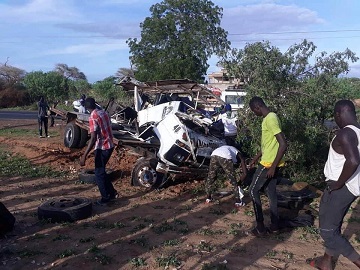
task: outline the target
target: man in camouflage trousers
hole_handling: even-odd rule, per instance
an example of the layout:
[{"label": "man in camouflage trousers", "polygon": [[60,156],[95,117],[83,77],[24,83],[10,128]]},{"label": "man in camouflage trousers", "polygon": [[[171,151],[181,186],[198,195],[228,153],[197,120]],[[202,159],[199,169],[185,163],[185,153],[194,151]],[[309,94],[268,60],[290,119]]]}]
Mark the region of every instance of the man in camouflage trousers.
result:
[{"label": "man in camouflage trousers", "polygon": [[241,190],[236,179],[234,167],[234,164],[241,163],[242,173],[240,179],[242,182],[246,177],[247,171],[246,167],[245,162],[239,150],[232,146],[225,145],[215,149],[211,155],[209,170],[207,179],[205,182],[205,189],[207,196],[206,203],[209,203],[213,201],[212,194],[214,191],[214,184],[217,176],[217,172],[221,167],[224,171],[226,176],[230,181],[233,186],[234,191],[235,203],[235,207],[243,206]]}]

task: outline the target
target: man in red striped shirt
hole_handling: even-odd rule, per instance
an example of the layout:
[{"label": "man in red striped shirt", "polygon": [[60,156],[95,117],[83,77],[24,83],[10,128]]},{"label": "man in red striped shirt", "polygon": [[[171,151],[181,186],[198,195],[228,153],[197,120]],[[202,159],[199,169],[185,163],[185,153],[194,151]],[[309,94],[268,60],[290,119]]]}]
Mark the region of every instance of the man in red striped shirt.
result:
[{"label": "man in red striped shirt", "polygon": [[94,98],[87,98],[85,101],[85,107],[90,113],[89,122],[89,126],[91,137],[86,150],[80,160],[80,165],[84,167],[86,158],[92,149],[95,148],[95,173],[96,181],[102,198],[96,202],[100,205],[105,204],[118,197],[118,193],[114,188],[106,173],[106,165],[109,160],[114,149],[113,137],[110,118],[105,111],[97,108]]}]

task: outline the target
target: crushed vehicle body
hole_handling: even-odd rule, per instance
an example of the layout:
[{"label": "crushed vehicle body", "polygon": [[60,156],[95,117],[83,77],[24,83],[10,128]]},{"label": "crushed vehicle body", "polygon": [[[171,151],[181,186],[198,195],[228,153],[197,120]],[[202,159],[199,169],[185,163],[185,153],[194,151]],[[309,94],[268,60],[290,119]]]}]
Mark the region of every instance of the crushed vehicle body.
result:
[{"label": "crushed vehicle body", "polygon": [[[162,187],[169,179],[175,179],[180,176],[204,178],[207,174],[211,154],[214,149],[225,144],[222,131],[214,123],[215,108],[222,107],[225,103],[205,86],[190,80],[168,80],[143,83],[129,77],[125,77],[117,83],[126,91],[134,94],[134,106],[111,112],[108,109],[113,126],[113,131],[117,147],[125,148],[139,156],[132,170],[131,180],[133,185],[149,188]],[[75,112],[66,112],[67,123],[64,142],[67,147],[79,147],[82,136],[75,127],[79,127],[80,131],[88,130],[88,115]],[[72,135],[76,135],[75,143],[69,144]]]},{"label": "crushed vehicle body", "polygon": [[211,115],[214,107],[219,107],[225,103],[204,86],[189,80],[171,80],[142,83],[128,77],[119,82],[125,91],[133,91],[135,104],[134,109],[136,113],[135,128],[136,132],[132,134],[133,137],[151,145],[158,145],[153,152],[140,152],[141,157],[136,163],[132,172],[132,184],[150,187],[163,184],[168,179],[181,175],[204,177],[207,173],[211,154],[214,149],[225,144],[222,134],[214,127]]}]

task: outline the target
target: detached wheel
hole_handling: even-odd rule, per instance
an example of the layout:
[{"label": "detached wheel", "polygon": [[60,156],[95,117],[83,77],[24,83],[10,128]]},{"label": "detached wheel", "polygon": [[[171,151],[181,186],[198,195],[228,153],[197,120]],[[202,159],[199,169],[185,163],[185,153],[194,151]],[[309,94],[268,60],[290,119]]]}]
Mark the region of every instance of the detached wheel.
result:
[{"label": "detached wheel", "polygon": [[80,139],[78,144],[78,148],[83,148],[86,144],[88,140],[88,130],[86,129],[80,128]]},{"label": "detached wheel", "polygon": [[64,145],[69,148],[77,148],[79,145],[80,140],[81,136],[81,132],[80,127],[75,124],[74,122],[71,122],[67,124],[65,128],[64,139]]},{"label": "detached wheel", "polygon": [[141,186],[147,188],[149,188],[156,187],[159,183],[160,185],[165,176],[161,173],[156,172],[156,166],[158,161],[155,159],[150,159],[140,158],[136,162],[132,171],[132,184],[135,186]]},{"label": "detached wheel", "polygon": [[[79,181],[82,183],[92,184],[96,184],[96,180],[95,171],[94,169],[85,169],[79,173]],[[111,177],[113,170],[109,169],[106,169],[107,177]]]},{"label": "detached wheel", "polygon": [[57,199],[53,199],[45,202],[38,207],[38,217],[41,221],[41,219],[49,219],[53,222],[73,222],[77,220],[84,219],[92,215],[92,204],[90,200],[86,198],[59,198]]}]

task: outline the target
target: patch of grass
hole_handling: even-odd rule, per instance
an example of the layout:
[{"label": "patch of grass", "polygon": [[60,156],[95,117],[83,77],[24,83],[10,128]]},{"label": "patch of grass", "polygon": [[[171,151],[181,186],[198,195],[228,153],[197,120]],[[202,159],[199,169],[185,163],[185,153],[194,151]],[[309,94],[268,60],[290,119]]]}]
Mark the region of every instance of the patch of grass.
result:
[{"label": "patch of grass", "polygon": [[18,154],[12,154],[6,151],[2,151],[0,148],[0,176],[24,176],[32,178],[39,177],[60,177],[66,175],[66,172],[55,171],[48,166],[36,166],[31,164],[30,161],[23,157]]},{"label": "patch of grass", "polygon": [[160,205],[156,205],[152,207],[155,209],[165,209],[165,206]]},{"label": "patch of grass", "polygon": [[268,251],[265,255],[265,257],[269,258],[273,258],[276,257],[276,256],[278,252],[275,250],[272,250]]},{"label": "patch of grass", "polygon": [[111,228],[111,226],[108,222],[104,221],[99,221],[94,224],[94,228],[99,229],[106,229]]},{"label": "patch of grass", "polygon": [[239,229],[243,228],[242,227],[242,224],[240,223],[234,223],[230,224],[230,230],[226,233],[233,235],[238,235],[239,233]]},{"label": "patch of grass", "polygon": [[58,235],[51,240],[54,241],[63,241],[71,238],[67,235],[64,235],[60,234]]},{"label": "patch of grass", "polygon": [[138,238],[133,239],[128,242],[131,244],[136,244],[141,246],[144,247],[148,245],[148,238],[147,238],[143,235]]},{"label": "patch of grass", "polygon": [[26,249],[24,249],[17,252],[17,253],[20,258],[30,258],[36,256],[40,254],[43,254],[43,252],[32,249],[33,250]]},{"label": "patch of grass", "polygon": [[254,212],[251,210],[247,210],[243,213],[247,216],[253,217],[254,216]]},{"label": "patch of grass", "polygon": [[210,208],[209,214],[210,212],[210,214],[219,215],[223,215],[226,213],[224,211],[220,209]]},{"label": "patch of grass", "polygon": [[138,257],[130,259],[130,261],[129,261],[132,266],[137,267],[145,266],[147,265],[146,260],[146,259]]},{"label": "patch of grass", "polygon": [[36,233],[32,235],[27,238],[27,241],[33,241],[38,239],[42,239],[46,238],[46,235],[44,234],[38,234]]},{"label": "patch of grass", "polygon": [[348,219],[348,223],[360,223],[360,217],[351,217]]},{"label": "patch of grass", "polygon": [[94,244],[88,249],[89,252],[94,253],[99,253],[101,251],[99,247],[98,249],[98,246]]},{"label": "patch of grass", "polygon": [[81,243],[87,243],[92,241],[96,239],[93,237],[88,237],[86,238],[82,238],[78,241]]},{"label": "patch of grass", "polygon": [[202,270],[229,270],[229,269],[226,264],[223,264],[220,263],[216,264],[204,264],[201,269]]},{"label": "patch of grass", "polygon": [[171,240],[166,240],[163,242],[163,246],[177,246],[182,243],[181,242],[179,239],[173,239]]},{"label": "patch of grass", "polygon": [[135,233],[147,227],[146,226],[146,225],[141,223],[137,225],[129,231],[132,233]]},{"label": "patch of grass", "polygon": [[123,228],[127,226],[123,223],[121,222],[120,222],[116,222],[112,224],[111,223],[111,228]]},{"label": "patch of grass", "polygon": [[97,253],[94,258],[94,260],[102,265],[107,265],[111,264],[112,259],[111,257],[104,254],[98,253]]},{"label": "patch of grass", "polygon": [[37,130],[29,129],[25,129],[10,127],[0,128],[0,136],[15,137],[37,137],[38,135],[36,131]]},{"label": "patch of grass", "polygon": [[181,265],[181,261],[177,258],[175,254],[172,254],[166,257],[163,255],[160,257],[156,258],[156,262],[158,263],[158,267],[165,267],[166,269],[170,266],[179,267]]},{"label": "patch of grass", "polygon": [[214,251],[215,249],[211,244],[207,242],[202,240],[201,242],[200,240],[200,244],[197,247],[199,251],[203,251],[208,252]]},{"label": "patch of grass", "polygon": [[285,259],[293,259],[294,255],[293,253],[286,251],[282,251],[283,256],[284,254]]},{"label": "patch of grass", "polygon": [[67,249],[65,250],[58,255],[58,258],[63,258],[71,256],[76,254],[74,250],[72,249]]},{"label": "patch of grass", "polygon": [[174,226],[174,225],[171,224],[166,221],[164,222],[158,226],[154,227],[153,229],[155,233],[160,234],[170,230],[173,231],[175,231],[176,230]]},{"label": "patch of grass", "polygon": [[300,240],[308,240],[308,236],[309,237],[313,238],[318,239],[320,238],[319,229],[314,226],[308,226],[304,227],[301,227],[296,230],[299,230],[301,234],[299,237]]},{"label": "patch of grass", "polygon": [[225,231],[223,230],[212,230],[208,228],[203,228],[205,229],[201,229],[197,231],[197,234],[204,235],[219,235],[224,234]]}]

